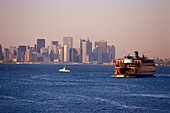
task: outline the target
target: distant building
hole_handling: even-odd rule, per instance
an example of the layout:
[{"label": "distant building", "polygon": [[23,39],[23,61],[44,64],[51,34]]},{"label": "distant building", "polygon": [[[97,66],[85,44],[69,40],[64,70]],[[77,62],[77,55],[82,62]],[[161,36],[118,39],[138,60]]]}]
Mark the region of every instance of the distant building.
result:
[{"label": "distant building", "polygon": [[25,60],[25,58],[26,46],[19,46],[17,49],[17,61],[20,62],[24,62]]},{"label": "distant building", "polygon": [[77,53],[77,52],[75,48],[71,48],[70,51],[71,55],[70,53],[70,62],[77,62],[77,55],[76,57]]},{"label": "distant building", "polygon": [[[64,51],[64,62],[70,62],[70,54],[73,54],[71,53],[70,53],[70,49],[73,48],[73,37],[63,37],[63,41]],[[69,50],[67,51],[67,47]],[[67,45],[68,47],[65,46]],[[66,55],[66,56],[65,57],[65,55]]]},{"label": "distant building", "polygon": [[40,49],[40,51],[42,59],[42,61],[48,62],[50,59],[48,59],[48,49],[43,47]]},{"label": "distant building", "polygon": [[9,51],[16,51],[16,46],[10,46]]},{"label": "distant building", "polygon": [[40,50],[43,46],[45,49],[45,39],[37,39],[37,53],[40,53]]},{"label": "distant building", "polygon": [[27,49],[25,53],[25,62],[33,62],[34,57],[33,59],[33,52],[32,54],[33,51],[29,49]]},{"label": "distant building", "polygon": [[2,49],[2,45],[0,43],[0,61],[4,59]]},{"label": "distant building", "polygon": [[107,49],[107,41],[101,40],[103,41],[95,41],[95,47],[98,47],[96,46],[101,47],[102,47],[102,53],[106,53]]},{"label": "distant building", "polygon": [[76,62],[77,62],[81,63],[82,61],[82,55],[80,54],[81,52],[80,53],[80,48],[76,48],[76,54],[77,52],[76,57]]},{"label": "distant building", "polygon": [[111,58],[114,62],[116,60],[115,57],[115,48],[113,44],[111,47]]},{"label": "distant building", "polygon": [[81,61],[82,63],[82,42],[86,42],[85,41],[84,39],[80,39],[79,42],[79,50],[80,48],[78,56],[79,55],[78,57],[80,58],[78,58],[80,63]]},{"label": "distant building", "polygon": [[54,59],[58,59],[59,54],[58,56],[59,52],[58,47],[58,41],[52,41],[51,44],[52,45],[48,47],[48,53],[51,59],[52,62]]},{"label": "distant building", "polygon": [[89,39],[87,39],[87,40],[82,42],[82,63],[89,63],[92,59],[91,60],[92,56],[92,41],[91,43]]},{"label": "distant building", "polygon": [[13,61],[13,59],[16,59],[17,52],[16,51],[16,47],[14,46],[10,46],[9,51],[9,61]]},{"label": "distant building", "polygon": [[64,45],[64,62],[68,63],[69,62],[69,58],[70,54],[69,47],[68,45]]},{"label": "distant building", "polygon": [[4,59],[5,61],[9,61],[9,49],[8,48],[4,48]]},{"label": "distant building", "polygon": [[112,44],[112,46],[107,46],[107,50],[108,62],[115,61],[115,48]]},{"label": "distant building", "polygon": [[94,50],[94,61],[98,61],[98,63],[102,63],[102,47],[100,47],[96,46]]},{"label": "distant building", "polygon": [[34,51],[37,52],[37,48],[35,43],[34,46]]},{"label": "distant building", "polygon": [[107,49],[107,41],[101,40],[103,41],[95,41],[95,47],[101,47],[102,49],[102,61],[104,62],[108,62],[108,58]]},{"label": "distant building", "polygon": [[62,48],[59,48],[59,58],[60,62],[64,62],[64,47],[60,47]]},{"label": "distant building", "polygon": [[63,37],[63,46],[68,45],[69,49],[72,48],[73,48],[73,37]]},{"label": "distant building", "polygon": [[51,45],[59,46],[58,45],[58,41],[51,41]]},{"label": "distant building", "polygon": [[16,59],[16,51],[13,50],[9,52],[9,61],[13,61],[13,59]]}]

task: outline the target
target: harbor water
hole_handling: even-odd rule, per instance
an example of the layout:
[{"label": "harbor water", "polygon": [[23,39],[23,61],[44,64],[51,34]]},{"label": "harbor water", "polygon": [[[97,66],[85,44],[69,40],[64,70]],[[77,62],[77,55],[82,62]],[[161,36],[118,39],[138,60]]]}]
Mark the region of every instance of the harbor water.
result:
[{"label": "harbor water", "polygon": [[154,77],[136,78],[113,78],[112,76],[114,72],[114,65],[66,65],[66,68],[72,71],[69,73],[62,73],[57,70],[62,69],[65,65],[51,64],[0,64],[0,113],[35,113],[33,112],[42,113],[105,113],[129,112],[134,113],[166,113],[170,112],[170,66],[156,66],[156,73]]}]

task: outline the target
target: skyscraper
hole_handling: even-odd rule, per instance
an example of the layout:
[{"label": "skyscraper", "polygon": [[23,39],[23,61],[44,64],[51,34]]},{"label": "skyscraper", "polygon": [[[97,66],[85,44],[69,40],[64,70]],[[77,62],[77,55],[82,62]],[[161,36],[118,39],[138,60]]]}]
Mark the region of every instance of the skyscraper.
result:
[{"label": "skyscraper", "polygon": [[103,41],[95,41],[95,47],[98,46],[98,47],[102,47],[102,53],[106,53],[107,49],[107,41],[101,40]]},{"label": "skyscraper", "polygon": [[43,46],[45,49],[45,39],[37,39],[37,53],[40,53],[40,50]]},{"label": "skyscraper", "polygon": [[73,47],[73,37],[63,37],[63,46],[68,45],[70,50],[71,47],[72,49]]},{"label": "skyscraper", "polygon": [[15,58],[16,60],[16,47],[14,46],[10,46],[9,51],[9,61],[11,61]]},{"label": "skyscraper", "polygon": [[34,52],[30,49],[27,49],[25,53],[25,62],[32,62],[33,60],[33,53],[31,52]]},{"label": "skyscraper", "polygon": [[111,47],[111,58],[114,62],[115,60],[115,48],[113,44]]},{"label": "skyscraper", "polygon": [[1,43],[0,45],[0,61],[3,60],[3,55]]},{"label": "skyscraper", "polygon": [[20,62],[24,62],[25,58],[25,56],[26,46],[19,46],[17,49],[17,61]]},{"label": "skyscraper", "polygon": [[48,52],[50,53],[48,53],[50,56],[52,62],[53,60],[58,58],[59,51],[58,48],[58,41],[52,41],[51,43],[51,47],[50,45],[48,49],[49,51]]},{"label": "skyscraper", "polygon": [[75,48],[71,48],[70,51],[71,55],[70,53],[70,62],[76,62],[77,58],[76,60],[76,56],[77,52]]},{"label": "skyscraper", "polygon": [[36,53],[37,49],[36,44],[34,44],[34,50]]},{"label": "skyscraper", "polygon": [[70,54],[69,47],[68,45],[64,45],[64,62],[68,63],[69,61]]},{"label": "skyscraper", "polygon": [[100,47],[96,46],[94,50],[94,61],[98,61],[98,63],[102,63],[102,47]]},{"label": "skyscraper", "polygon": [[41,58],[42,56],[42,61],[45,61],[46,62],[50,60],[50,58],[48,58],[48,49],[43,47],[40,49]]},{"label": "skyscraper", "polygon": [[51,41],[51,45],[59,46],[58,45],[58,41]]},{"label": "skyscraper", "polygon": [[10,46],[9,50],[12,51],[16,51],[16,46]]},{"label": "skyscraper", "polygon": [[92,51],[92,41],[91,43],[89,39],[87,39],[87,40],[82,42],[82,63],[89,63],[91,61]]},{"label": "skyscraper", "polygon": [[102,47],[102,61],[104,62],[108,62],[108,58],[107,49],[107,41],[101,40],[103,41],[96,41],[95,43],[95,47]]},{"label": "skyscraper", "polygon": [[59,58],[60,62],[64,62],[64,47],[60,47],[62,48],[59,48]]},{"label": "skyscraper", "polygon": [[4,48],[4,59],[5,61],[9,61],[9,49],[8,48]]},{"label": "skyscraper", "polygon": [[112,60],[115,61],[115,49],[114,45],[110,46],[107,46],[107,52],[108,58],[108,62],[111,62]]},{"label": "skyscraper", "polygon": [[86,42],[85,41],[84,39],[80,39],[79,42],[80,53],[79,56],[79,61],[82,62],[82,42]]}]

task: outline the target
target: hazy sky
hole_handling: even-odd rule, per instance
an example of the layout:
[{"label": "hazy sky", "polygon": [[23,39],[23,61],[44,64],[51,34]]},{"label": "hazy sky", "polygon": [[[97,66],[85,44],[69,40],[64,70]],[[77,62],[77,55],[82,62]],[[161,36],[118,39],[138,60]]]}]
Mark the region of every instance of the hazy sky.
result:
[{"label": "hazy sky", "polygon": [[50,41],[54,40],[58,40],[61,45],[64,36],[70,36],[74,37],[74,47],[78,48],[78,40],[81,38],[85,38],[89,37],[90,41],[105,40],[111,45],[115,45],[116,49],[116,57],[123,57],[123,51],[133,53],[134,50],[138,50],[142,53],[147,53],[150,57],[155,58],[157,57],[164,58],[170,57],[170,0],[0,0],[0,43],[3,47],[16,46],[23,44],[32,46],[36,43],[36,39],[41,37],[46,39],[46,45],[50,45]]}]

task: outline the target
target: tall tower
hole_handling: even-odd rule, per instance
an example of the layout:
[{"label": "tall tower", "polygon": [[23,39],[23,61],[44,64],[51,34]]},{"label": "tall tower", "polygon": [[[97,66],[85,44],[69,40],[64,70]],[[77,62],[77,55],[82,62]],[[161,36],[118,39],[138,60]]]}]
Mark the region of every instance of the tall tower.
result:
[{"label": "tall tower", "polygon": [[3,58],[2,47],[0,43],[0,45],[0,61],[4,59]]},{"label": "tall tower", "polygon": [[75,48],[71,48],[70,51],[71,55],[70,53],[70,62],[76,62],[78,60],[76,58],[77,52]]},{"label": "tall tower", "polygon": [[102,47],[102,61],[104,62],[108,62],[108,58],[107,47],[107,41],[101,40],[103,41],[96,41],[95,43],[95,47]]},{"label": "tall tower", "polygon": [[25,58],[26,46],[19,46],[17,50],[17,61],[22,62],[24,62]]},{"label": "tall tower", "polygon": [[50,54],[51,61],[53,61],[53,60],[58,58],[59,51],[58,48],[58,41],[51,41],[51,46],[49,46],[48,51],[49,56]]},{"label": "tall tower", "polygon": [[71,47],[72,49],[73,47],[73,37],[63,37],[63,46],[68,45],[70,50]]},{"label": "tall tower", "polygon": [[87,40],[82,42],[82,63],[86,63],[90,62],[91,58],[90,58],[92,54],[92,41],[91,43],[89,39],[87,39]]},{"label": "tall tower", "polygon": [[99,61],[97,62],[102,63],[102,47],[100,47],[96,46],[94,50],[94,61]]},{"label": "tall tower", "polygon": [[85,41],[84,39],[79,39],[79,43],[80,55],[80,62],[82,62],[82,42],[86,42]]},{"label": "tall tower", "polygon": [[64,60],[64,47],[60,47],[62,48],[59,48],[59,56],[60,62],[63,62]]},{"label": "tall tower", "polygon": [[98,47],[102,47],[102,53],[106,53],[107,51],[107,41],[101,40],[103,41],[95,41],[95,47],[98,46]]},{"label": "tall tower", "polygon": [[40,50],[43,46],[45,49],[45,39],[37,39],[37,53],[40,53]]},{"label": "tall tower", "polygon": [[4,59],[5,61],[9,61],[9,49],[8,48],[4,48]]},{"label": "tall tower", "polygon": [[51,45],[55,45],[57,48],[58,44],[58,41],[51,41]]},{"label": "tall tower", "polygon": [[27,49],[25,53],[25,62],[32,62],[33,60],[33,53],[31,52],[34,52],[30,49]]},{"label": "tall tower", "polygon": [[69,47],[68,45],[64,45],[64,62],[68,63],[69,62],[69,58],[70,54]]},{"label": "tall tower", "polygon": [[114,62],[115,60],[115,48],[113,44],[111,47],[111,58]]}]

